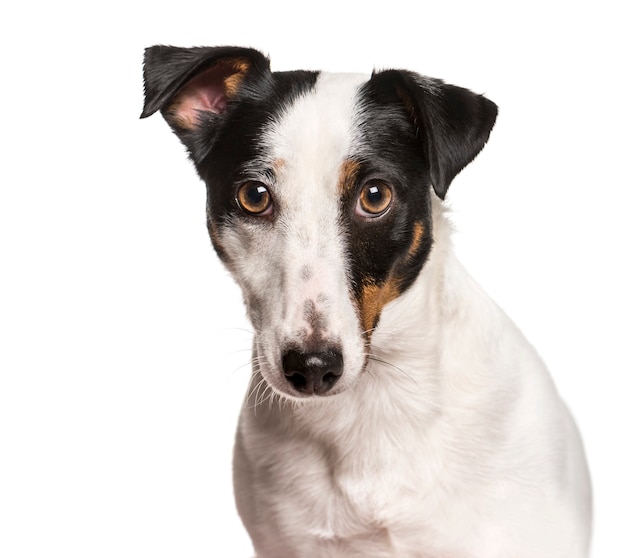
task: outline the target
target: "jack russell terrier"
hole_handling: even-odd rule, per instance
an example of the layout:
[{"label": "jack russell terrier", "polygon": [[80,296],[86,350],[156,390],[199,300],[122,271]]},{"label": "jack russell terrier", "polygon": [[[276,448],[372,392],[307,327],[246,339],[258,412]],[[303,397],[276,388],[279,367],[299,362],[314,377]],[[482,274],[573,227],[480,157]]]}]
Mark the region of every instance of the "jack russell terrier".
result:
[{"label": "jack russell terrier", "polygon": [[250,388],[243,406],[235,444],[234,478],[237,507],[259,558],[582,558],[588,556],[591,518],[591,490],[585,456],[577,428],[539,356],[506,315],[478,286],[452,253],[450,225],[442,202],[452,180],[484,147],[497,116],[497,106],[483,95],[405,70],[376,71],[371,76],[307,71],[271,72],[268,57],[253,49],[236,47],[179,48],[155,45],[145,51],[145,118],[159,110],[185,146],[207,190],[208,231],[218,255],[240,286],[255,334]]}]

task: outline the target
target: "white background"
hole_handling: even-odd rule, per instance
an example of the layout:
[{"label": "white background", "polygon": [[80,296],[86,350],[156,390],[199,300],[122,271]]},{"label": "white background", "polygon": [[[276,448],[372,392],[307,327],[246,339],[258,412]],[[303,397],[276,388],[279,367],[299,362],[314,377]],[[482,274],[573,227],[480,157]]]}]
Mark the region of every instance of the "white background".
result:
[{"label": "white background", "polygon": [[461,259],[541,351],[583,432],[593,476],[596,508],[595,558],[626,557],[624,529],[626,407],[624,345],[625,140],[624,18],[617,2],[543,2],[374,2],[293,3],[229,2],[26,2],[1,9],[0,326],[0,557],[249,557],[253,551],[234,511],[229,464],[237,416],[247,382],[250,334],[237,291],[212,251],[204,223],[204,190],[178,142],[158,114],[141,122],[143,47],[158,43],[186,46],[230,44],[254,46],[271,55],[274,69],[302,68],[369,72],[375,68],[404,67],[483,92],[500,105],[500,116],[487,148],[452,184],[449,199],[458,229],[457,246]]}]

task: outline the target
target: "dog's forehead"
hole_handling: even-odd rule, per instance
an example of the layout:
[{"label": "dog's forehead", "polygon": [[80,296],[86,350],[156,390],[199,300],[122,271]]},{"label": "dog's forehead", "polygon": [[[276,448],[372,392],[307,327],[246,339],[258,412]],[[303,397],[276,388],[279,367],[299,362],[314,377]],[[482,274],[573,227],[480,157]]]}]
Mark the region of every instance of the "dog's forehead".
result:
[{"label": "dog's forehead", "polygon": [[264,138],[267,150],[273,159],[293,168],[306,166],[309,170],[335,167],[356,149],[356,130],[359,117],[359,87],[368,80],[368,76],[359,74],[326,73],[322,72],[311,89],[295,98],[288,106],[284,106],[271,122]]}]

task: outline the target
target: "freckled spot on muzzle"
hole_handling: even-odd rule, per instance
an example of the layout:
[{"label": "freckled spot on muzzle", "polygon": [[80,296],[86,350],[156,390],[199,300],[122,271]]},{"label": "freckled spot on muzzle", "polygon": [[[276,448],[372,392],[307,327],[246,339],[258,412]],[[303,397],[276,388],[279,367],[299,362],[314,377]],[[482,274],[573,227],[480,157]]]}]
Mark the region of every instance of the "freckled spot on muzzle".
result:
[{"label": "freckled spot on muzzle", "polygon": [[306,265],[301,268],[300,273],[300,278],[301,278],[303,282],[307,282],[311,280],[313,276],[313,271],[311,267],[307,265]]},{"label": "freckled spot on muzzle", "polygon": [[309,325],[314,333],[315,334],[320,334],[326,331],[328,324],[328,320],[325,314],[319,311],[314,301],[312,300],[306,300],[304,306],[304,319]]}]

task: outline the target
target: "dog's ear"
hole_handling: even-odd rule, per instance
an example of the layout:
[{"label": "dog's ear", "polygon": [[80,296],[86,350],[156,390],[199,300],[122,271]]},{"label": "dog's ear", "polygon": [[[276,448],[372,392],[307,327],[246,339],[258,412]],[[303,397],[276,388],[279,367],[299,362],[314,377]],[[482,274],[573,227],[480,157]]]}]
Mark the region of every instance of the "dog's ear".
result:
[{"label": "dog's ear", "polygon": [[443,200],[452,180],[466,165],[472,161],[485,145],[496,120],[498,110],[496,104],[485,97],[468,90],[411,72],[399,70],[388,70],[373,75],[372,80],[381,79],[392,79],[395,83],[395,88],[411,118],[424,151],[423,155],[428,161],[431,181],[436,194]]},{"label": "dog's ear", "polygon": [[145,118],[160,110],[166,120],[184,142],[191,132],[198,130],[205,124],[219,121],[219,117],[227,112],[230,102],[236,98],[247,80],[255,78],[260,79],[269,75],[269,59],[254,49],[239,47],[206,47],[184,48],[157,45],[146,49],[144,57],[144,82],[145,102],[141,118]]}]

